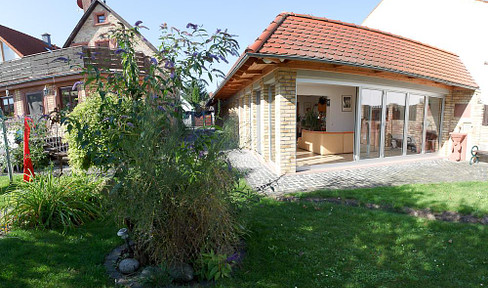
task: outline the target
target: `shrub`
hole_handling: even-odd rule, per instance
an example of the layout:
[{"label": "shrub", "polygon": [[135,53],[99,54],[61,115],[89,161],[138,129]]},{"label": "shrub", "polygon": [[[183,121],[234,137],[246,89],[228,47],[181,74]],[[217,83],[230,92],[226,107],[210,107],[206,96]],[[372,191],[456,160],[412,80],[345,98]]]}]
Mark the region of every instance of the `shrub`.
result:
[{"label": "shrub", "polygon": [[102,215],[102,197],[99,192],[100,190],[100,181],[88,176],[65,176],[57,178],[50,173],[37,175],[31,182],[23,182],[19,183],[14,191],[10,192],[5,195],[4,209],[6,213],[2,219],[3,224],[28,227],[37,227],[49,229],[54,228],[62,228],[66,230],[83,224],[87,221],[94,219]]},{"label": "shrub", "polygon": [[[129,106],[126,99],[118,97],[112,94],[107,94],[104,100],[98,93],[78,104],[70,114],[70,119],[77,119],[76,123],[69,131],[66,135],[69,147],[68,154],[70,167],[76,171],[81,171],[89,168],[94,165],[101,166],[116,158],[120,149],[118,146],[120,137],[122,137],[123,129],[119,129],[120,118],[128,114]],[[103,104],[105,108],[112,107],[117,107],[116,110],[105,109],[103,114],[98,112],[101,110]],[[77,141],[79,133],[83,133],[83,141]],[[94,130],[93,127],[99,127]]]},{"label": "shrub", "polygon": [[227,254],[215,254],[213,250],[211,250],[210,253],[202,253],[200,257],[197,262],[198,269],[197,271],[198,275],[202,277],[207,280],[217,280],[220,278],[227,278],[231,276],[232,268],[231,264],[227,260]]},{"label": "shrub", "polygon": [[[192,138],[184,127],[178,94],[198,94],[200,87],[191,83],[201,83],[204,73],[210,81],[218,71],[211,65],[224,59],[229,54],[237,55],[238,45],[226,31],[218,30],[211,35],[197,25],[189,24],[187,30],[169,29],[163,24],[160,52],[151,60],[151,64],[143,74],[139,71],[133,45],[135,36],[139,31],[139,25],[129,29],[121,28],[113,33],[119,48],[117,54],[121,57],[122,69],[117,73],[105,73],[89,66],[85,86],[98,92],[102,104],[90,107],[83,113],[71,113],[65,121],[75,146],[83,149],[85,163],[114,171],[115,184],[109,195],[111,206],[120,223],[126,223],[131,230],[137,249],[137,256],[143,262],[177,264],[182,262],[191,263],[203,252],[215,251],[220,254],[231,253],[238,242],[240,226],[232,208],[230,194],[236,184],[234,174],[224,160],[222,151],[227,138],[217,134],[199,133]],[[91,123],[84,123],[86,115],[98,120]]]}]

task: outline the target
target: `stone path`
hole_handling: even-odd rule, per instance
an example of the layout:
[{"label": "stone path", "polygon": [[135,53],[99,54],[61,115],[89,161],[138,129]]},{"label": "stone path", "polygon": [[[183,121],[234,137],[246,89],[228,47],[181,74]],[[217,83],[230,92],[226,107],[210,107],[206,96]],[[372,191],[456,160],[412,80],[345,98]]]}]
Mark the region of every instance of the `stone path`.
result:
[{"label": "stone path", "polygon": [[347,189],[384,186],[395,186],[407,184],[473,181],[488,181],[488,164],[484,163],[471,166],[466,162],[454,162],[438,159],[379,166],[329,171],[301,173],[279,176],[275,174],[249,151],[243,150],[239,151],[235,150],[228,153],[228,158],[232,165],[244,174],[248,182],[252,187],[269,195],[275,196],[293,192],[310,191],[321,189]]}]

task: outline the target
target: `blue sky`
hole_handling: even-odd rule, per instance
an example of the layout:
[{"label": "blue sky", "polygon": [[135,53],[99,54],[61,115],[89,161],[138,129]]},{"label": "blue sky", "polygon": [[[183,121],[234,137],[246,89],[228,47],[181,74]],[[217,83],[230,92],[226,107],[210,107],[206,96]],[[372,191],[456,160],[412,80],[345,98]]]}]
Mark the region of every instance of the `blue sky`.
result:
[{"label": "blue sky", "polygon": [[[231,33],[237,35],[242,51],[257,38],[260,34],[279,13],[284,11],[319,16],[351,23],[360,24],[381,0],[293,0],[271,1],[262,0],[232,1],[193,0],[181,1],[153,0],[107,0],[107,4],[130,23],[140,20],[151,29],[143,32],[147,39],[158,47],[159,25],[165,22],[170,26],[183,27],[189,22],[203,25],[207,30],[212,31],[218,28],[228,28]],[[53,42],[61,47],[84,12],[77,7],[76,0],[50,0],[46,1],[32,0],[26,0],[6,1],[2,0],[0,12],[0,24],[23,32],[39,38],[46,32],[51,33]],[[226,74],[236,59],[229,59],[230,65],[220,65],[220,69]],[[210,92],[214,88],[215,84],[210,86]]]}]

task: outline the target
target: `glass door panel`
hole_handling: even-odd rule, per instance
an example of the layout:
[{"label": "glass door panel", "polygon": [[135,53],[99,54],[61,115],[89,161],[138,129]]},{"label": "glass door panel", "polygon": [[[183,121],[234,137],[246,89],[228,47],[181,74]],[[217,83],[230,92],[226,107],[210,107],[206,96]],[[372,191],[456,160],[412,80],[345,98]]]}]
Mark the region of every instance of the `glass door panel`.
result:
[{"label": "glass door panel", "polygon": [[409,98],[409,117],[408,122],[407,145],[407,155],[418,154],[422,152],[423,128],[424,118],[425,96],[415,95],[411,94]]},{"label": "glass door panel", "polygon": [[439,148],[439,139],[441,123],[442,102],[442,98],[429,97],[425,125],[426,132],[425,135],[425,152],[430,153],[437,152]]},{"label": "glass door panel", "polygon": [[391,92],[387,92],[386,101],[385,136],[385,144],[384,153],[385,157],[395,156],[399,156],[403,155],[404,133],[404,128],[406,101],[406,93]]},{"label": "glass door panel", "polygon": [[383,92],[379,90],[375,90],[363,89],[361,93],[361,112],[360,155],[360,159],[378,158],[380,157],[381,135],[382,101]]}]

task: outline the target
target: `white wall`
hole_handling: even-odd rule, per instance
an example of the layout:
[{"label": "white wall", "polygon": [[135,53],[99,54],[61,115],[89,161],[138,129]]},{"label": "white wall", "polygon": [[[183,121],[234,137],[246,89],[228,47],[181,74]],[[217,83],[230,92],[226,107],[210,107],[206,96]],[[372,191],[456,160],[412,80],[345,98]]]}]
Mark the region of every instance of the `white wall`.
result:
[{"label": "white wall", "polygon": [[383,0],[378,6],[365,20],[362,25],[410,38],[458,54],[481,89],[483,102],[488,105],[488,65],[484,65],[488,60],[488,38],[485,31],[488,26],[488,2],[476,0]]},{"label": "white wall", "polygon": [[[330,105],[327,109],[326,117],[327,131],[332,132],[337,132],[354,131],[355,111],[356,91],[356,87],[328,85],[314,84],[298,84],[297,90],[299,106],[299,113],[302,117],[305,113],[305,102],[310,102],[314,105],[317,104],[320,96],[324,96],[330,99]],[[352,106],[353,108],[351,112],[342,112],[342,95],[348,95],[352,96]],[[315,95],[313,96],[301,96],[303,95]]]}]

